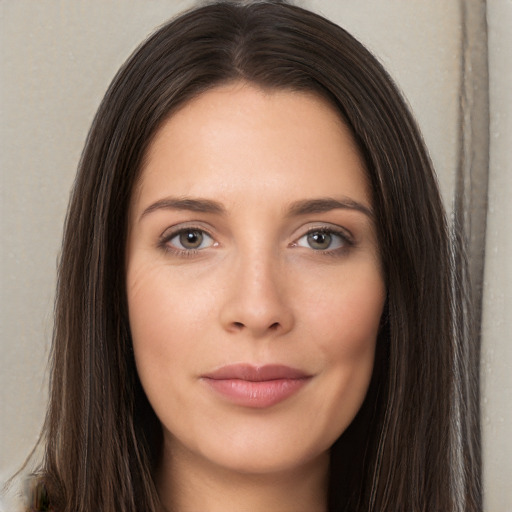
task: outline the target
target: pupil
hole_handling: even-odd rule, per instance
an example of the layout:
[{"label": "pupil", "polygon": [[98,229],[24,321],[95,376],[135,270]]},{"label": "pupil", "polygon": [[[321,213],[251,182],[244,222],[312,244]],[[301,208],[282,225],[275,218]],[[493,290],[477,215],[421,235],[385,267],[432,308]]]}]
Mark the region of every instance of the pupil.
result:
[{"label": "pupil", "polygon": [[200,231],[187,231],[180,234],[180,243],[186,248],[196,248],[200,246],[202,242],[203,237]]},{"label": "pupil", "polygon": [[310,246],[314,249],[326,249],[330,246],[331,242],[331,234],[319,232],[315,232],[308,235],[308,239]]}]

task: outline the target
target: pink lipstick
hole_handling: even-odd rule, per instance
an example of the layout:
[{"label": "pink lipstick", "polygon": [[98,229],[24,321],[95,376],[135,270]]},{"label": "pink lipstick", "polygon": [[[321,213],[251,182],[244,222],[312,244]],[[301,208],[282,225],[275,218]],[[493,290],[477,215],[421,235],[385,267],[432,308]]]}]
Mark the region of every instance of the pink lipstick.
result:
[{"label": "pink lipstick", "polygon": [[202,380],[214,391],[233,403],[244,407],[259,408],[267,408],[285,400],[297,392],[310,380],[311,376],[297,369],[281,365],[267,365],[259,367],[246,364],[237,364],[225,366],[202,376]]}]

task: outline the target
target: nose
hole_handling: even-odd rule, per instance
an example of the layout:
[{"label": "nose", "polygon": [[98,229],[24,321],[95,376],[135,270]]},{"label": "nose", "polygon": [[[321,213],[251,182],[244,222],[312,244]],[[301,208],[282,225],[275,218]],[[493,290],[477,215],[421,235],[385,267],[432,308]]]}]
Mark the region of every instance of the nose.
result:
[{"label": "nose", "polygon": [[286,273],[279,270],[277,263],[270,258],[240,258],[231,270],[225,291],[225,299],[220,312],[220,318],[223,328],[231,333],[244,332],[254,338],[261,338],[272,335],[284,335],[292,329],[295,321],[290,302],[287,295]]}]

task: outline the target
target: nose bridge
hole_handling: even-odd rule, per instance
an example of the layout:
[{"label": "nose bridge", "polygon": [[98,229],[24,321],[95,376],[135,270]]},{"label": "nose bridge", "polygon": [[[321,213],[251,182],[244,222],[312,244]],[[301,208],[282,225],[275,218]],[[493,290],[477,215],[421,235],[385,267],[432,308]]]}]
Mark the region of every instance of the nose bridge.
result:
[{"label": "nose bridge", "polygon": [[289,330],[293,323],[293,317],[286,294],[286,277],[280,265],[279,257],[271,247],[255,247],[253,243],[250,246],[238,251],[230,275],[226,300],[221,314],[223,323],[228,330],[235,331],[245,330],[250,331],[253,336],[262,336],[271,332],[278,332],[283,333]]},{"label": "nose bridge", "polygon": [[280,293],[276,270],[277,262],[267,254],[255,254],[253,258],[249,257],[241,258],[239,269],[239,279],[247,289],[245,295],[243,289],[240,290],[242,294],[247,296],[249,304],[252,300],[255,304],[259,303],[262,311],[266,310],[271,308],[274,302],[279,302],[279,297]]}]

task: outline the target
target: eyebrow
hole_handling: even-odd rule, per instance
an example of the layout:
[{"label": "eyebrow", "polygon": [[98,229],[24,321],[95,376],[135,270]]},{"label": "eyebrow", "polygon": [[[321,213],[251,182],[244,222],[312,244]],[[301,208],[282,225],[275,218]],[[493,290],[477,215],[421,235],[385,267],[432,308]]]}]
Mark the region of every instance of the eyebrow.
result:
[{"label": "eyebrow", "polygon": [[[345,209],[354,210],[362,213],[372,219],[374,215],[371,209],[361,203],[348,198],[335,199],[327,197],[295,201],[289,207],[287,213],[289,217],[323,213],[336,209]],[[207,199],[183,197],[168,197],[157,201],[146,208],[141,214],[140,219],[153,212],[159,210],[180,210],[221,215],[226,215],[227,211],[223,205],[216,201]]]},{"label": "eyebrow", "polygon": [[346,209],[358,211],[373,219],[374,215],[370,207],[368,207],[357,201],[347,198],[336,199],[329,197],[322,198],[307,200],[302,200],[292,203],[287,214],[290,216],[298,216],[310,214],[315,214],[327,212],[336,209]]},{"label": "eyebrow", "polygon": [[182,210],[222,215],[226,215],[226,210],[221,204],[216,201],[205,199],[196,199],[185,197],[169,197],[157,201],[146,208],[141,215],[140,219],[152,212],[163,209],[166,210]]}]

